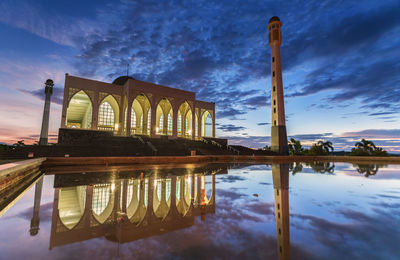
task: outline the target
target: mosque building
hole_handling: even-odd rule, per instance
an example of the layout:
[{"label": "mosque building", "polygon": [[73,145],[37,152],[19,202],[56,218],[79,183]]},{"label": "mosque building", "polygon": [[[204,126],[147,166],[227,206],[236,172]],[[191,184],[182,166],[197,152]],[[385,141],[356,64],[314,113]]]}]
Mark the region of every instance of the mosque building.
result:
[{"label": "mosque building", "polygon": [[77,77],[66,74],[65,79],[61,124],[61,129],[72,128],[108,131],[120,136],[143,135],[155,138],[166,136],[172,139],[179,137],[195,140],[204,136],[215,137],[215,103],[196,100],[196,93],[137,80],[129,76],[122,76],[109,83]]}]

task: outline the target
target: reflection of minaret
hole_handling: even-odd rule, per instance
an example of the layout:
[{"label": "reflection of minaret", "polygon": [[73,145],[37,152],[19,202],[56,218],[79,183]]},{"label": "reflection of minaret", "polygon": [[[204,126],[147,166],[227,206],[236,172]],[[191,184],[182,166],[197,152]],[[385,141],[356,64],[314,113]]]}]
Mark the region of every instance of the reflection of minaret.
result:
[{"label": "reflection of minaret", "polygon": [[287,135],[285,121],[284,99],[282,79],[281,58],[280,52],[281,38],[281,32],[280,28],[282,24],[280,20],[276,15],[269,20],[268,28],[269,32],[269,45],[271,48],[271,111],[272,115],[271,117],[272,121],[271,132],[271,150],[282,155],[287,155],[288,153]]},{"label": "reflection of minaret", "polygon": [[45,85],[45,102],[43,115],[41,132],[40,136],[39,145],[47,145],[48,143],[48,133],[49,123],[50,103],[50,98],[52,94],[54,85],[53,80],[49,79],[47,79]]},{"label": "reflection of minaret", "polygon": [[278,251],[279,259],[290,259],[290,243],[289,220],[289,194],[288,190],[289,184],[289,164],[273,164],[272,166],[273,182],[275,198],[275,212],[277,231],[277,239]]},{"label": "reflection of minaret", "polygon": [[39,211],[40,207],[42,190],[43,180],[43,175],[37,182],[35,185],[35,194],[33,211],[33,215],[31,221],[30,231],[30,235],[34,236],[38,234],[39,228],[40,219],[39,216]]}]

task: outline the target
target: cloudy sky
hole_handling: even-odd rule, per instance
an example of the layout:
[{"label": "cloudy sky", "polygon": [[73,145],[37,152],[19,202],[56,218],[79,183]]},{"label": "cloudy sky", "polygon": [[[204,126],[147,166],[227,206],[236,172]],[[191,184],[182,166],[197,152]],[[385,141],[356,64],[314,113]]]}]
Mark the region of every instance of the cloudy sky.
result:
[{"label": "cloudy sky", "polygon": [[38,139],[43,111],[43,84],[48,77],[54,79],[56,87],[51,110],[51,137],[56,138],[60,123],[62,95],[65,73],[110,82],[118,76],[126,73],[126,65],[130,64],[133,78],[196,92],[198,99],[217,103],[217,137],[228,137],[231,144],[241,144],[253,147],[262,147],[269,143],[270,127],[270,52],[267,40],[267,23],[271,16],[278,15],[283,23],[282,32],[282,60],[288,135],[296,138],[307,144],[320,140],[332,140],[336,150],[350,149],[359,138],[368,138],[389,151],[400,152],[400,22],[400,1],[394,1],[224,1],[163,1],[153,0],[139,1],[121,0],[117,1],[39,0],[1,0],[0,5],[0,91],[0,142],[11,143],[21,139],[32,142]]}]

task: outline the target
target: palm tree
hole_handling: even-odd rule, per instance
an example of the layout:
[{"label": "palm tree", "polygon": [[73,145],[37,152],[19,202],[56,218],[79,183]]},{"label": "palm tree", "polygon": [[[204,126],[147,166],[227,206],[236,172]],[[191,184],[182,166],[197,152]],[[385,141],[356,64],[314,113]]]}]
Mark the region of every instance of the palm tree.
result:
[{"label": "palm tree", "polygon": [[335,165],[333,162],[332,164],[329,162],[312,162],[306,164],[311,167],[316,173],[320,173],[325,174],[323,173],[333,174],[334,172]]},{"label": "palm tree", "polygon": [[379,169],[379,165],[373,165],[357,164],[357,172],[361,173],[359,174],[364,174],[365,177],[368,177],[372,175],[376,175]]},{"label": "palm tree", "polygon": [[333,154],[334,149],[332,145],[332,142],[328,141],[324,142],[322,141],[318,141],[318,143],[317,144],[321,146],[323,151],[324,151],[325,154],[329,154],[329,152],[330,150]]},{"label": "palm tree", "polygon": [[371,141],[365,140],[364,138],[360,141],[362,142],[358,142],[355,144],[356,148],[364,151],[370,153],[375,150],[376,150],[376,148],[375,144]]},{"label": "palm tree", "polygon": [[25,146],[24,140],[20,140],[18,141],[12,145],[15,147],[20,147]]},{"label": "palm tree", "polygon": [[296,175],[295,174],[302,171],[303,167],[302,163],[298,162],[290,164],[289,169],[291,172],[292,170],[292,175]]},{"label": "palm tree", "polygon": [[300,141],[293,138],[291,138],[289,143],[288,144],[289,151],[290,155],[303,155],[304,153],[304,148],[302,146]]}]

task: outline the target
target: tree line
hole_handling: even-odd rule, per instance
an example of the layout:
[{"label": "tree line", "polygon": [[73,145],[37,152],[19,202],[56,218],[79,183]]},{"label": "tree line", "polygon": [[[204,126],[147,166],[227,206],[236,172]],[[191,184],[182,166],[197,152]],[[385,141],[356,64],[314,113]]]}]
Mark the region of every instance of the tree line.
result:
[{"label": "tree line", "polygon": [[[303,147],[300,141],[293,138],[292,137],[288,143],[289,155],[304,155],[313,156],[328,155],[333,154],[334,150],[332,142],[328,141],[319,141],[315,143],[308,149]],[[388,153],[380,147],[378,147],[371,141],[364,139],[360,141],[355,143],[355,146],[348,155],[352,156],[388,156]],[[270,150],[270,147],[268,145],[264,148],[267,150]]]}]

